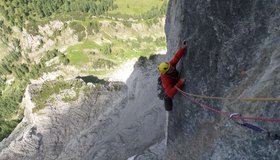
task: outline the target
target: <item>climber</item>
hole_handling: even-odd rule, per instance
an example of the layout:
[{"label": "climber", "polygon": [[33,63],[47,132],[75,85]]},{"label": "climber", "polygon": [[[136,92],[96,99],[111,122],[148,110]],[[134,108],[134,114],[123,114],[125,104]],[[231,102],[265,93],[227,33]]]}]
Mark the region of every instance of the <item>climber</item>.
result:
[{"label": "climber", "polygon": [[176,88],[174,87],[176,87],[180,88],[184,83],[185,80],[180,78],[179,72],[176,70],[176,66],[179,61],[184,54],[185,54],[185,50],[187,47],[187,42],[185,41],[183,41],[182,45],[181,45],[179,50],[176,53],[171,61],[167,62],[162,62],[158,65],[158,69],[160,73],[160,78],[157,80],[159,81],[158,84],[162,85],[162,87],[164,90],[165,94],[163,98],[164,100],[165,108],[167,111],[171,111],[173,106],[172,101],[173,96],[178,92]]}]

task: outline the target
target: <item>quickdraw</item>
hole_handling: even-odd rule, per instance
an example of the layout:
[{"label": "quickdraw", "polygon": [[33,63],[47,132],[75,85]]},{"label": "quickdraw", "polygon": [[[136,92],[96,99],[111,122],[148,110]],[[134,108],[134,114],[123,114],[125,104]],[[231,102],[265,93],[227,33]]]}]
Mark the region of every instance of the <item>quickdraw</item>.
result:
[{"label": "quickdraw", "polygon": [[234,123],[243,127],[244,127],[248,128],[257,132],[261,132],[265,131],[265,130],[259,127],[252,124],[248,123],[243,120],[237,121],[238,120],[233,118],[236,116],[242,117],[240,116],[242,115],[238,113],[234,113],[229,116],[231,118],[228,118],[234,122]]}]

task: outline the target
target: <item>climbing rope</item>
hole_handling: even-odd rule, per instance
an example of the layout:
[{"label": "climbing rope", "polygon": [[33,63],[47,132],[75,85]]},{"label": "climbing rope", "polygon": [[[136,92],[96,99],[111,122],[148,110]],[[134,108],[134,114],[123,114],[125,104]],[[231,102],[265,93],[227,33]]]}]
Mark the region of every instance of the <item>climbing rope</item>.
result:
[{"label": "climbing rope", "polygon": [[185,92],[183,93],[189,96],[199,98],[210,99],[225,100],[233,100],[248,101],[280,101],[280,98],[241,98],[225,97],[220,97],[210,96],[200,95],[188,93]]},{"label": "climbing rope", "polygon": [[210,110],[219,114],[223,116],[228,117],[232,119],[239,120],[256,120],[265,121],[276,122],[280,122],[280,119],[269,118],[263,117],[250,117],[235,115],[237,116],[232,116],[232,114],[225,112],[222,111],[209,106],[199,102],[196,100],[190,95],[188,95],[188,94],[177,87],[175,85],[175,87],[184,97],[188,98],[194,103],[200,106],[205,109]]},{"label": "climbing rope", "polygon": [[242,119],[239,123],[238,121],[233,119],[234,116],[239,116],[237,115],[241,116],[241,115],[237,113],[234,113],[230,115],[230,119],[232,119],[234,123],[243,127],[245,127],[249,129],[253,130],[257,132],[262,132],[264,131],[269,132],[264,129],[252,124],[248,123],[243,120]]}]

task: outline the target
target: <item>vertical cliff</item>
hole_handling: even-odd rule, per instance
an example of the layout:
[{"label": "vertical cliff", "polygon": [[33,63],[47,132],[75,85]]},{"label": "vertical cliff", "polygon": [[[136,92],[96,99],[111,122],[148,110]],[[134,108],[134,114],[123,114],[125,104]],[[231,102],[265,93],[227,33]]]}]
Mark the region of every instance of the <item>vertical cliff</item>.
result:
[{"label": "vertical cliff", "polygon": [[[168,59],[173,56],[180,42],[184,39],[188,40],[189,47],[188,52],[183,58],[180,68],[182,72],[182,77],[186,79],[186,83],[183,88],[184,91],[202,95],[226,97],[279,97],[280,83],[280,1],[276,0],[188,0],[172,0],[169,3],[165,29],[167,37],[168,55]],[[213,112],[205,110],[193,103],[188,99],[179,94],[174,97],[174,109],[169,115],[168,126],[167,149],[167,159],[177,160],[190,159],[211,159],[215,160],[220,159],[280,159],[280,144],[279,140],[269,140],[265,134],[255,132],[251,130],[236,125],[231,122],[227,118]],[[202,103],[215,107],[220,110],[232,113],[237,112],[247,116],[264,117],[276,117],[280,118],[279,113],[280,113],[279,102],[241,102],[236,100],[226,101],[203,99],[196,99]],[[255,125],[260,126],[270,131],[280,131],[280,124],[276,123],[260,121],[248,121]]]}]

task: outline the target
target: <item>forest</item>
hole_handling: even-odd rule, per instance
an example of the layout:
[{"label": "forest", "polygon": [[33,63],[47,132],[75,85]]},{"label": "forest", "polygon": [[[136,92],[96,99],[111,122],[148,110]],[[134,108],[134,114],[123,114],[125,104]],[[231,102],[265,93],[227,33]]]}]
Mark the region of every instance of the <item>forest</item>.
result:
[{"label": "forest", "polygon": [[42,18],[48,17],[54,14],[59,13],[77,12],[88,13],[92,15],[99,15],[103,14],[107,11],[112,9],[118,6],[114,6],[113,0],[54,0],[56,1],[50,0],[4,0],[0,2],[0,11],[6,20],[7,19],[14,26],[23,27],[27,21],[33,21]]},{"label": "forest", "polygon": [[[20,52],[13,51],[8,54],[0,63],[0,91],[1,89],[0,96],[1,94],[0,101],[0,140],[2,140],[8,134],[9,134],[22,118],[22,112],[19,108],[19,104],[21,103],[24,93],[26,86],[30,83],[30,79],[35,79],[42,75],[42,73],[45,71],[50,69],[44,65],[46,62],[57,56],[62,64],[67,65],[69,61],[64,54],[60,52],[56,49],[49,51],[43,56],[38,64],[35,63],[28,59],[26,63],[19,63],[22,57]],[[8,85],[5,78],[12,75],[15,79]],[[19,116],[16,118],[12,118],[15,114]]]}]

